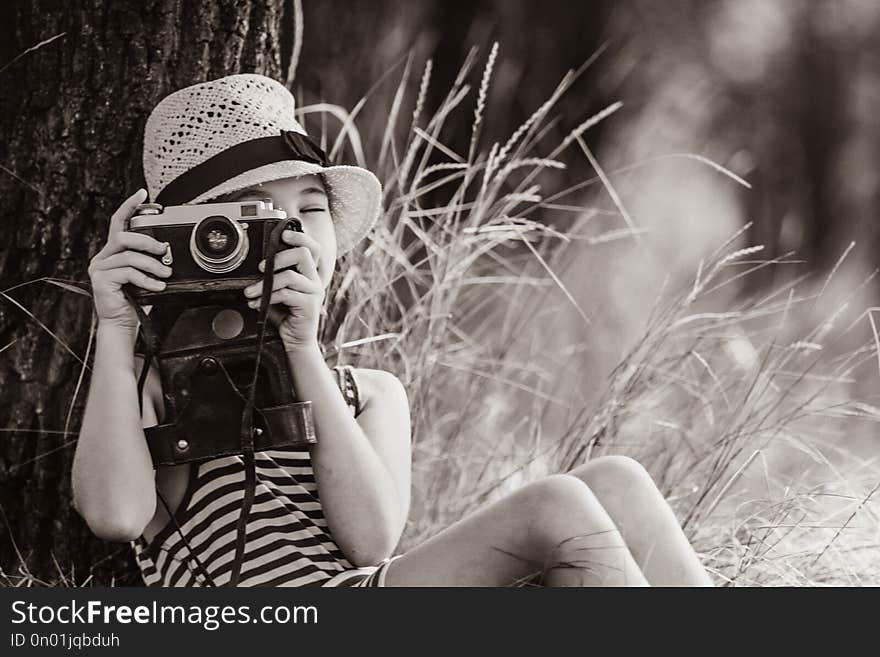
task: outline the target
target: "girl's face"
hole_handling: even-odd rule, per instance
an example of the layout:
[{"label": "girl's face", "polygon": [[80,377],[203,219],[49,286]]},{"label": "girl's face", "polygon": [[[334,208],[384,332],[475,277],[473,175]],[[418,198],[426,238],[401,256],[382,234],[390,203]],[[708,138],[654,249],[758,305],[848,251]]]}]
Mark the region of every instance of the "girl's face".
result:
[{"label": "girl's face", "polygon": [[326,190],[321,177],[315,173],[307,176],[287,178],[262,184],[229,194],[215,201],[227,202],[243,200],[258,200],[264,198],[271,198],[276,209],[283,209],[289,217],[299,219],[302,225],[304,233],[316,241],[320,246],[320,251],[315,259],[318,274],[325,288],[329,285],[334,269],[336,257],[336,239]]},{"label": "girl's face", "polygon": [[[288,178],[265,183],[223,196],[208,202],[227,202],[271,198],[276,209],[283,209],[288,217],[300,219],[303,231],[320,245],[320,252],[315,260],[318,273],[325,288],[329,285],[334,269],[336,257],[336,244],[335,231],[329,209],[329,201],[322,178],[317,173],[304,176]],[[153,308],[145,305],[145,310],[148,314]]]}]

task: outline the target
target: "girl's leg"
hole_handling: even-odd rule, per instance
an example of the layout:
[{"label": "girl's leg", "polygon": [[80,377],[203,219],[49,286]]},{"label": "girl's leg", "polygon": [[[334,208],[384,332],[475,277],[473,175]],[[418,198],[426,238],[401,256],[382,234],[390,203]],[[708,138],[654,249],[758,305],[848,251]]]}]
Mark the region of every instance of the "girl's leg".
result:
[{"label": "girl's leg", "polygon": [[627,546],[649,582],[656,586],[711,586],[712,582],[682,530],[674,513],[644,468],[634,460],[623,456],[609,456],[598,458],[574,469],[569,474],[578,478],[587,484],[622,534]]},{"label": "girl's leg", "polygon": [[513,584],[553,564],[568,564],[547,570],[544,583],[551,586],[621,585],[643,585],[647,583],[614,524],[591,491],[579,478],[563,474],[551,476],[525,486],[508,496],[459,521],[391,563],[386,574],[386,586],[504,586]]}]

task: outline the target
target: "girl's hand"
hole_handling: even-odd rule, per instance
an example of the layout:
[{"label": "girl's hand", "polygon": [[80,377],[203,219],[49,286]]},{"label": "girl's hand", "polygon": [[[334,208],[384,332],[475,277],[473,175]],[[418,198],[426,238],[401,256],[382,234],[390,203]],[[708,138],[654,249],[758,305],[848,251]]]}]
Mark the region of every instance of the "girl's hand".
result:
[{"label": "girl's hand", "polygon": [[141,189],[124,201],[111,218],[107,243],[91,260],[88,269],[93,291],[93,299],[99,322],[116,325],[129,329],[137,329],[138,320],[134,309],[125,297],[121,289],[123,284],[130,283],[151,291],[162,291],[167,284],[149,275],[165,278],[171,275],[172,269],[147,253],[164,254],[167,245],[147,235],[124,230],[124,222],[133,215],[137,205],[143,202],[147,196],[146,190]]},{"label": "girl's hand", "polygon": [[[317,347],[318,341],[317,332],[325,290],[316,268],[321,248],[319,243],[304,233],[284,229],[281,240],[292,247],[276,252],[274,267],[273,289],[269,304],[279,304],[280,308],[270,308],[269,316],[277,328],[286,351]],[[244,295],[250,299],[248,306],[258,310],[263,287],[263,280],[244,288]],[[264,272],[265,259],[259,263],[259,271]],[[287,268],[296,266],[297,271]]]}]

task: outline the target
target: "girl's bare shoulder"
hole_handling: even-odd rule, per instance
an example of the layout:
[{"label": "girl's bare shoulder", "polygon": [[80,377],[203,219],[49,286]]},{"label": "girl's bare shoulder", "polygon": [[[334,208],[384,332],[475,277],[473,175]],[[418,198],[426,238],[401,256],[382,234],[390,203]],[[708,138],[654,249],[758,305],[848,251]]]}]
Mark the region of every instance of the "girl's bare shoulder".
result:
[{"label": "girl's bare shoulder", "polygon": [[387,404],[392,405],[408,402],[405,389],[399,378],[392,373],[384,370],[365,368],[352,368],[357,384],[362,406],[365,410],[369,405]]}]

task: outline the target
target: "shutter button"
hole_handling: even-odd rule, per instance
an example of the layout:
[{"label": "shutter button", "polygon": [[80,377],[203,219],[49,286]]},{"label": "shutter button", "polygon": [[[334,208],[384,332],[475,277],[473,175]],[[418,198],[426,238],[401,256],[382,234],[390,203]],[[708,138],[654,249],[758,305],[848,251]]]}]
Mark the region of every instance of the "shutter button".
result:
[{"label": "shutter button", "polygon": [[188,448],[189,444],[187,440],[185,439],[181,439],[177,441],[177,448],[181,451],[186,451]]}]

